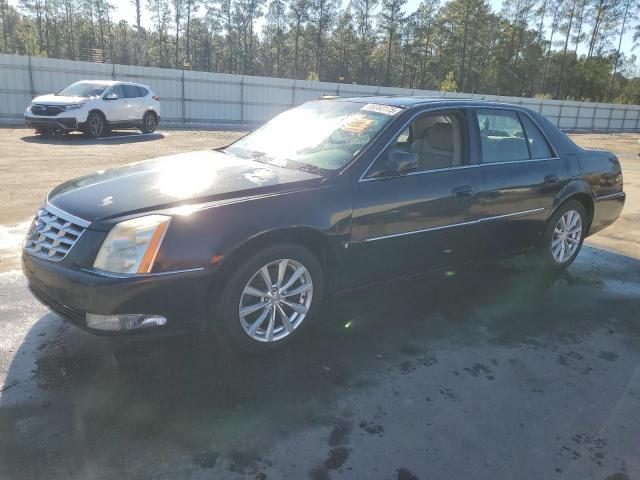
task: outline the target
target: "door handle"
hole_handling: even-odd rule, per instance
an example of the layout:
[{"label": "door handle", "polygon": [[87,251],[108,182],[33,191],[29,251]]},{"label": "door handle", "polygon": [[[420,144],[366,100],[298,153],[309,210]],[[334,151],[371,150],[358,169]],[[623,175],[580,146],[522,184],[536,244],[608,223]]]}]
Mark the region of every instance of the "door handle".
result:
[{"label": "door handle", "polygon": [[544,183],[549,184],[554,184],[558,182],[559,180],[559,179],[558,175],[551,174],[544,177]]},{"label": "door handle", "polygon": [[469,198],[473,196],[473,190],[472,186],[468,185],[464,185],[456,187],[452,190],[452,194],[454,198]]}]

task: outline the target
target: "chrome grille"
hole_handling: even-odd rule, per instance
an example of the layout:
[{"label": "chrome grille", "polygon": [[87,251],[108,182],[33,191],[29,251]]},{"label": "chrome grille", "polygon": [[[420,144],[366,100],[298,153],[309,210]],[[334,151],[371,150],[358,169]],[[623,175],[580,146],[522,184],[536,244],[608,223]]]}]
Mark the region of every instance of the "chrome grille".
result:
[{"label": "chrome grille", "polygon": [[45,116],[55,116],[65,111],[63,107],[59,106],[51,105],[46,105],[34,104],[31,108],[32,113],[36,115]]},{"label": "chrome grille", "polygon": [[49,204],[39,210],[28,232],[24,247],[27,252],[35,256],[48,259],[54,261],[59,261],[63,259],[89,224],[90,223],[66,213]]}]

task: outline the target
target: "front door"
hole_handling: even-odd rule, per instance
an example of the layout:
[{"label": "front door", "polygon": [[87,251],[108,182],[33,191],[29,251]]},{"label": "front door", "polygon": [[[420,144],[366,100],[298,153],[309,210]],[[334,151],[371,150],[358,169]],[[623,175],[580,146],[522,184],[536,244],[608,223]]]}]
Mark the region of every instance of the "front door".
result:
[{"label": "front door", "polygon": [[102,108],[104,109],[107,120],[110,123],[126,121],[129,109],[128,108],[128,99],[126,99],[124,91],[121,85],[114,85],[105,92],[102,102],[103,102]]},{"label": "front door", "polygon": [[[352,280],[354,285],[370,284],[387,279],[460,264],[474,258],[475,252],[474,238],[478,228],[480,212],[479,194],[483,189],[482,173],[476,165],[469,165],[468,131],[466,113],[459,111],[422,114],[410,123],[382,153],[357,184],[352,226],[352,234],[349,257],[354,265],[348,270],[354,273]],[[418,161],[417,169],[402,175],[385,176],[380,169],[393,149],[415,153]]]},{"label": "front door", "polygon": [[482,168],[486,189],[481,196],[484,214],[486,256],[497,255],[526,249],[533,246],[544,228],[555,199],[568,180],[563,163],[558,157],[540,129],[526,113],[507,109],[488,109],[475,110],[482,155]]}]

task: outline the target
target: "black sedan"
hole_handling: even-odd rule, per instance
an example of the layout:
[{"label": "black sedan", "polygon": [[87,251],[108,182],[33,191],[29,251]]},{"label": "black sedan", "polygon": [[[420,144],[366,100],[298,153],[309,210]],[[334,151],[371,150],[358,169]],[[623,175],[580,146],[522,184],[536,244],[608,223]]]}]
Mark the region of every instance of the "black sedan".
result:
[{"label": "black sedan", "polygon": [[585,237],[607,226],[619,216],[625,200],[620,163],[613,153],[581,149],[541,115],[516,105],[460,100],[373,97],[321,99],[289,110],[224,149],[186,153],[133,164],[68,181],[51,191],[31,226],[23,249],[23,270],[36,297],[74,323],[96,333],[211,331],[256,352],[285,344],[306,330],[326,295],[424,272],[451,268],[489,258],[529,251],[547,268],[564,269],[576,258]]}]

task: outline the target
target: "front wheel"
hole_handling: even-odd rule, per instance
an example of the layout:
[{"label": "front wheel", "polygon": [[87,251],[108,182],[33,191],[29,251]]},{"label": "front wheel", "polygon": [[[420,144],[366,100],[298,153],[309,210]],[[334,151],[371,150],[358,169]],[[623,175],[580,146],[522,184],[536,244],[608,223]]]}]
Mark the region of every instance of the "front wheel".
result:
[{"label": "front wheel", "polygon": [[86,124],[84,131],[85,135],[92,138],[98,138],[105,134],[107,129],[106,120],[104,116],[100,113],[94,111],[89,114],[87,119]]},{"label": "front wheel", "polygon": [[539,260],[548,267],[556,269],[562,269],[567,267],[574,261],[582,246],[587,229],[586,212],[583,204],[575,200],[570,200],[559,207],[548,222],[537,250]]},{"label": "front wheel", "polygon": [[220,298],[220,311],[222,332],[244,350],[256,353],[265,352],[282,346],[299,336],[302,331],[308,328],[314,313],[322,302],[324,285],[324,277],[322,268],[315,255],[305,248],[294,244],[285,244],[268,247],[258,252],[238,266],[230,278]]},{"label": "front wheel", "polygon": [[142,121],[142,125],[141,129],[142,133],[147,134],[153,133],[155,131],[157,124],[157,117],[155,113],[149,111],[144,114]]}]

